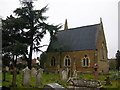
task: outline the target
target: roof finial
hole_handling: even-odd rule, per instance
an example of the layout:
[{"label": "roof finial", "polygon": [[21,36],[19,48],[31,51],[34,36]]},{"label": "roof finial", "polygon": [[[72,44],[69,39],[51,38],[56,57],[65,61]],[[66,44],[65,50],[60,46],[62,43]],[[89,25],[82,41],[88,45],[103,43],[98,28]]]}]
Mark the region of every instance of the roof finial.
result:
[{"label": "roof finial", "polygon": [[67,29],[68,29],[68,25],[67,20],[66,18],[64,26],[64,30]]},{"label": "roof finial", "polygon": [[102,18],[100,16],[100,22],[102,25]]}]

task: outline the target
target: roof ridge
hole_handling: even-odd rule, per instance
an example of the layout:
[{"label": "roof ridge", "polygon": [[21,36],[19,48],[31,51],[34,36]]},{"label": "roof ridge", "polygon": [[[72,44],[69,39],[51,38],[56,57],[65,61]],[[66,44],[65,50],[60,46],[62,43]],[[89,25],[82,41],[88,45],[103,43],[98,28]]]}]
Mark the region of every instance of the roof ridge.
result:
[{"label": "roof ridge", "polygon": [[98,25],[100,25],[99,22],[98,24],[88,25],[79,27],[71,28],[70,28],[66,30],[62,30],[58,31],[58,32],[70,30],[75,29],[87,27]]}]

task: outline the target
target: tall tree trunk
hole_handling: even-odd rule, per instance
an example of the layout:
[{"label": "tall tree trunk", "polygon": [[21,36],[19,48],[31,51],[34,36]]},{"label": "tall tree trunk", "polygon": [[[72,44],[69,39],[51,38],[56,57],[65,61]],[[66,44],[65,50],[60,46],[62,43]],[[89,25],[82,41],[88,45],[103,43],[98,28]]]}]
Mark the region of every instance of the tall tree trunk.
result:
[{"label": "tall tree trunk", "polygon": [[16,87],[16,77],[17,75],[16,68],[17,67],[13,66],[13,72],[12,85],[14,87]]},{"label": "tall tree trunk", "polygon": [[28,68],[31,69],[32,68],[31,63],[32,65],[32,56],[33,44],[31,44],[30,49],[29,57],[28,64]]},{"label": "tall tree trunk", "polygon": [[33,19],[34,21],[32,11],[32,7],[31,6],[29,7],[30,11],[30,27],[31,35],[31,39],[30,43],[31,41],[30,50],[29,57],[28,68],[31,69],[32,68],[31,63],[32,65],[32,56],[33,44],[33,37],[35,32],[34,29],[34,24]]},{"label": "tall tree trunk", "polygon": [[3,67],[3,81],[6,81],[6,72],[4,64]]},{"label": "tall tree trunk", "polygon": [[62,53],[60,51],[60,68],[62,68],[61,56]]}]

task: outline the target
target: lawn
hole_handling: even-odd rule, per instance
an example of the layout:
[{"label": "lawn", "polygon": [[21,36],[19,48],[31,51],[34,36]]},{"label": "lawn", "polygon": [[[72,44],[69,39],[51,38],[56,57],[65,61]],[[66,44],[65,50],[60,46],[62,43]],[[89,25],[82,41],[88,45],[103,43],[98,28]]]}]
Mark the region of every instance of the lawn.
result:
[{"label": "lawn", "polygon": [[[101,81],[102,85],[105,87],[103,88],[120,88],[120,79],[119,81],[114,79],[111,79],[111,82],[112,86],[105,86],[105,81],[104,81],[107,76],[111,77],[111,75],[99,75],[99,76],[98,80]],[[94,78],[93,74],[81,74],[83,75],[78,75],[79,78],[87,79],[88,80],[94,80]],[[115,75],[115,72],[114,73]]]},{"label": "lawn", "polygon": [[[31,77],[31,86],[33,87],[29,87],[30,88],[35,87],[43,87],[41,86],[45,84],[52,83],[58,83],[64,87],[67,88],[67,87],[66,83],[62,82],[60,77],[61,76],[57,75],[51,73],[47,74],[43,73],[42,85],[38,85],[36,86],[36,81],[35,77]],[[114,74],[118,73],[114,71],[109,72],[111,73],[111,75],[99,75],[99,81],[101,81],[101,82],[105,89],[106,88],[120,88],[120,79],[119,81],[114,79],[111,79],[112,86],[105,86],[105,82],[104,81],[107,76],[111,77],[112,74]],[[2,82],[3,86],[9,87],[12,81],[11,82],[12,78],[12,76],[8,71],[6,74],[6,78],[7,82],[3,82],[3,84]],[[22,73],[19,73],[17,76],[17,87],[19,88],[23,88],[23,87],[22,85]],[[95,78],[94,77],[93,74],[82,74],[77,76],[80,78],[86,79],[90,80]],[[27,87],[24,87],[24,88],[29,88]]]},{"label": "lawn", "polygon": [[0,72],[0,86],[2,86],[2,72]]},{"label": "lawn", "polygon": [[[60,78],[60,76],[51,73],[47,74],[43,73],[42,85],[36,85],[36,78],[35,77],[31,77],[31,82],[30,81],[32,87],[42,87],[42,85],[44,85],[44,84],[49,84],[49,83],[58,83],[61,84],[62,86],[66,87],[66,84],[63,83]],[[6,87],[9,87],[12,82],[12,74],[8,72],[6,73],[6,79],[7,81],[6,81],[2,83],[2,86],[6,86]],[[22,86],[22,73],[17,74],[17,86],[18,88],[23,88],[23,86]],[[24,88],[28,88],[28,87],[24,87]],[[30,87],[29,88],[30,88]]]}]

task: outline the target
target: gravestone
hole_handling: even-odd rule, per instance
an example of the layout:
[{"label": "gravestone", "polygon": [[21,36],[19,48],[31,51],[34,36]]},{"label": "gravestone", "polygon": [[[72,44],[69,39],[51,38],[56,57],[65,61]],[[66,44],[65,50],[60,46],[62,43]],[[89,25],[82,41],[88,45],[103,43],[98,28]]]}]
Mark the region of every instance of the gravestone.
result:
[{"label": "gravestone", "polygon": [[66,89],[57,83],[49,83],[51,84],[46,84],[42,87],[46,89],[44,90],[66,90]]},{"label": "gravestone", "polygon": [[77,71],[75,69],[73,72],[73,77],[77,77]]},{"label": "gravestone", "polygon": [[23,76],[23,82],[22,80],[23,86],[30,86],[30,70],[27,66],[24,70],[23,68],[23,74],[22,78]]},{"label": "gravestone", "polygon": [[109,77],[110,76],[106,77],[105,82],[106,87],[107,86],[111,86],[112,85]]},{"label": "gravestone", "polygon": [[32,77],[36,77],[37,71],[35,68],[32,68],[31,71],[31,75]]},{"label": "gravestone", "polygon": [[65,81],[67,80],[67,75],[68,77],[67,72],[68,71],[64,70],[62,72],[62,81],[66,82]]},{"label": "gravestone", "polygon": [[9,67],[7,65],[5,68],[7,72],[9,71]]},{"label": "gravestone", "polygon": [[57,65],[56,74],[60,74],[60,65]]},{"label": "gravestone", "polygon": [[102,88],[103,87],[100,81],[94,80],[87,80],[74,77],[75,78],[69,78],[67,82],[68,86],[71,87],[80,87],[93,88]]},{"label": "gravestone", "polygon": [[37,70],[36,81],[36,85],[41,85],[42,84],[42,80],[43,68],[42,70],[41,68]]}]

